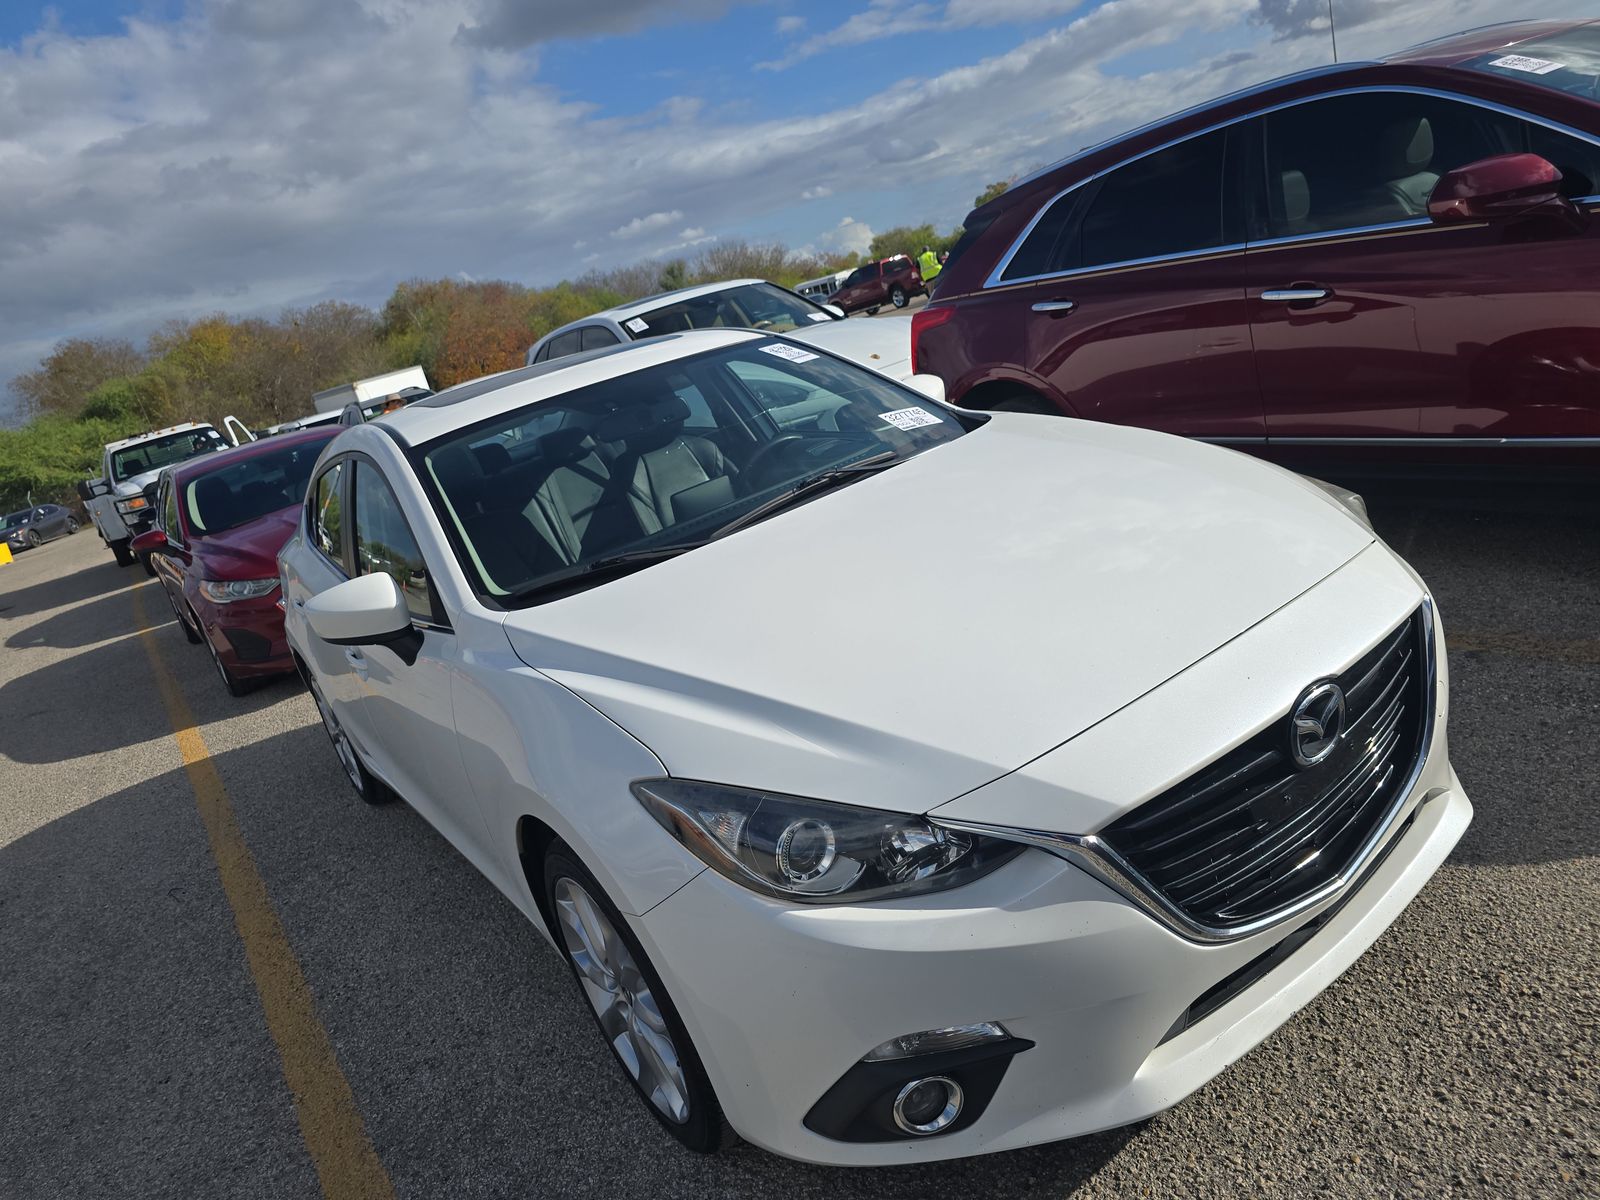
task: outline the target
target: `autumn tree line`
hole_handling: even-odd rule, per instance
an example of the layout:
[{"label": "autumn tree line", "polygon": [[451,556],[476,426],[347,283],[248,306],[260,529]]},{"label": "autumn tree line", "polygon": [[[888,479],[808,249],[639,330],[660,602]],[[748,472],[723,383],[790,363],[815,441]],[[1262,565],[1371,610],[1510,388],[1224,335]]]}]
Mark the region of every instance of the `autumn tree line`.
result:
[{"label": "autumn tree line", "polygon": [[[875,236],[865,256],[796,254],[780,244],[718,243],[694,257],[635,264],[539,289],[505,281],[411,280],[401,283],[378,311],[336,300],[283,311],[275,320],[219,314],[163,325],[140,347],[126,340],[73,338],[58,344],[39,366],[11,381],[26,424],[0,431],[0,512],[44,501],[72,502],[77,481],[96,473],[103,444],[138,431],[191,420],[219,423],[230,413],[257,430],[311,413],[313,392],[410,364],[422,365],[436,389],[523,364],[526,348],[548,331],[602,309],[671,288],[740,277],[764,278],[786,286],[895,253],[918,254],[924,245],[948,249],[962,232],[939,233],[932,225],[900,227]],[[978,197],[981,203],[1006,187],[997,183]]]}]

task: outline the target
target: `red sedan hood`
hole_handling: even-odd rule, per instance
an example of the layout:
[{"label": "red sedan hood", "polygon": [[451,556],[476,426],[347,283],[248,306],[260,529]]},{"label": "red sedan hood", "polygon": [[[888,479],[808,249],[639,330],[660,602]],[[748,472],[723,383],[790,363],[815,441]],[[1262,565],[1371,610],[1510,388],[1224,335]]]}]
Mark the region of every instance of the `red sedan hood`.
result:
[{"label": "red sedan hood", "polygon": [[194,554],[205,578],[224,580],[269,578],[278,575],[277,554],[294,531],[298,521],[299,505],[281,509],[240,526],[200,538],[194,543]]}]

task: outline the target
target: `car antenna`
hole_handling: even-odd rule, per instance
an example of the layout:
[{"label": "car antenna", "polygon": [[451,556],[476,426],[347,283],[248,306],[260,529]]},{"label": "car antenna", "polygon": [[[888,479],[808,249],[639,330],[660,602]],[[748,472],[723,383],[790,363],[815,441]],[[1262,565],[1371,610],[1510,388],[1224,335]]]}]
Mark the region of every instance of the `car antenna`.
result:
[{"label": "car antenna", "polygon": [[1337,42],[1334,16],[1334,9],[1333,0],[1327,0],[1330,32],[1330,37],[1332,48],[1333,63],[1338,64]]}]

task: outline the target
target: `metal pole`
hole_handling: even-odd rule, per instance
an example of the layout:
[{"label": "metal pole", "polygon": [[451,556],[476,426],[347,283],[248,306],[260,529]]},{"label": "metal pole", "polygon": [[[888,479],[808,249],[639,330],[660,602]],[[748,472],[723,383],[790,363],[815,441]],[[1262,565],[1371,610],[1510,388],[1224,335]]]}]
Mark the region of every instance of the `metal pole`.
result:
[{"label": "metal pole", "polygon": [[1328,12],[1330,27],[1330,35],[1334,63],[1339,62],[1337,47],[1337,42],[1334,18],[1333,0],[1328,0]]}]

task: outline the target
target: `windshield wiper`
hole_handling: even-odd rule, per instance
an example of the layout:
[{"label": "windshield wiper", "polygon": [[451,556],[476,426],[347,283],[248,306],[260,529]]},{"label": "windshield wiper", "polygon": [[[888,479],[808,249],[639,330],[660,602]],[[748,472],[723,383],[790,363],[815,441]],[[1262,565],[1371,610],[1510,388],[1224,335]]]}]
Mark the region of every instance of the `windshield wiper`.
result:
[{"label": "windshield wiper", "polygon": [[765,518],[801,500],[864,475],[881,470],[900,460],[900,453],[895,450],[886,450],[855,462],[832,468],[813,476],[760,504],[714,530],[709,539],[720,538]]},{"label": "windshield wiper", "polygon": [[604,578],[626,573],[631,570],[673,557],[704,545],[709,538],[690,542],[637,549],[604,556],[586,563],[578,564],[540,580],[535,586],[514,595],[514,599],[519,601],[533,598],[551,591],[564,590],[576,583],[588,584],[601,582]]}]

